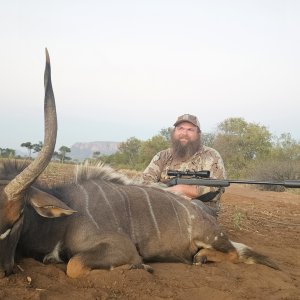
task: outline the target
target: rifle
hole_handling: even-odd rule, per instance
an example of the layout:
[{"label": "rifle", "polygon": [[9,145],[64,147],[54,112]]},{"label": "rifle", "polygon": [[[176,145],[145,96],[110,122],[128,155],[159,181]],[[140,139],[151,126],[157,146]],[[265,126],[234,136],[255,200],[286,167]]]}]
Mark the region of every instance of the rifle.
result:
[{"label": "rifle", "polygon": [[168,176],[174,176],[167,183],[168,186],[173,186],[178,184],[193,185],[199,185],[213,187],[228,187],[231,183],[238,184],[247,184],[270,185],[278,185],[283,186],[287,188],[300,188],[300,180],[296,180],[272,181],[267,181],[245,180],[226,180],[214,179],[210,178],[210,171],[205,170],[201,171],[188,171],[190,170],[184,171],[170,170],[167,172]]}]

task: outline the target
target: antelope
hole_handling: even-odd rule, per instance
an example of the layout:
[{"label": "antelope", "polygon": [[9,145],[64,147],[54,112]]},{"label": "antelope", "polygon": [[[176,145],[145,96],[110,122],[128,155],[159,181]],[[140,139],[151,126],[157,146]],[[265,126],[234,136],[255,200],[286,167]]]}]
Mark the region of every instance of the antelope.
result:
[{"label": "antelope", "polygon": [[51,80],[50,58],[46,48],[46,64],[44,76],[45,93],[44,102],[45,128],[44,145],[41,151],[33,162],[21,165],[18,161],[0,161],[0,278],[9,275],[13,272],[16,256],[31,257],[47,263],[67,262],[67,276],[74,278],[89,274],[92,269],[112,269],[119,266],[125,266],[131,269],[139,268],[150,272],[154,271],[146,262],[180,262],[188,264],[202,265],[207,261],[217,262],[228,261],[235,263],[243,262],[248,264],[257,263],[278,269],[277,265],[272,260],[243,244],[232,242],[218,224],[215,218],[200,205],[196,205],[179,196],[156,187],[146,186],[133,182],[106,165],[91,166],[79,165],[70,183],[56,183],[51,189],[39,182],[38,178],[50,162],[55,147],[57,131],[57,121],[55,103]]}]

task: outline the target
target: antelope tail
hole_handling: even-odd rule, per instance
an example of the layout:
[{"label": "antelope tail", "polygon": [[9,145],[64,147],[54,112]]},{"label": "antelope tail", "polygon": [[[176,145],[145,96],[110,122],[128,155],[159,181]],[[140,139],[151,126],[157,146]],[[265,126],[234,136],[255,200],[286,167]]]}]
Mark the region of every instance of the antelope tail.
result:
[{"label": "antelope tail", "polygon": [[237,251],[238,253],[239,258],[239,262],[242,262],[248,264],[262,264],[277,270],[280,270],[279,266],[276,263],[266,256],[259,253],[253,250],[247,246],[241,243],[231,242],[232,244]]}]

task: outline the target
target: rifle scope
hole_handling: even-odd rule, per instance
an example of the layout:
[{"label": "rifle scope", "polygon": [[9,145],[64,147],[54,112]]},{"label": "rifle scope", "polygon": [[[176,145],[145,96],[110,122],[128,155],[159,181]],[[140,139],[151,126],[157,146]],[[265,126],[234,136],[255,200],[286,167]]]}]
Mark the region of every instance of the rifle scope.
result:
[{"label": "rifle scope", "polygon": [[190,170],[183,171],[173,170],[169,170],[167,173],[168,176],[173,176],[177,177],[188,176],[200,178],[209,178],[210,176],[210,171],[206,170],[198,171],[188,171]]}]

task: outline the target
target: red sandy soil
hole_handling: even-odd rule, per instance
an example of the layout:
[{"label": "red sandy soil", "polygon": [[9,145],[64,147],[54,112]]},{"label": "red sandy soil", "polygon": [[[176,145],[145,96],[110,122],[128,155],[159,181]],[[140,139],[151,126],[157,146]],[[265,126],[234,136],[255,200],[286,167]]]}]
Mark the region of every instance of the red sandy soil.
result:
[{"label": "red sandy soil", "polygon": [[16,268],[16,273],[0,280],[0,299],[65,299],[79,300],[100,299],[221,299],[300,299],[300,195],[295,193],[259,191],[253,188],[238,186],[231,186],[226,191],[222,199],[222,209],[219,219],[220,224],[227,232],[233,241],[245,243],[276,261],[280,267],[280,271],[260,265],[232,264],[227,262],[217,263],[211,263],[201,266],[194,266],[177,263],[157,263],[151,264],[154,270],[153,274],[140,270],[126,270],[122,268],[118,268],[112,271],[94,270],[86,278],[71,279],[65,275],[66,268],[65,264],[45,265],[32,259],[23,259]]}]

